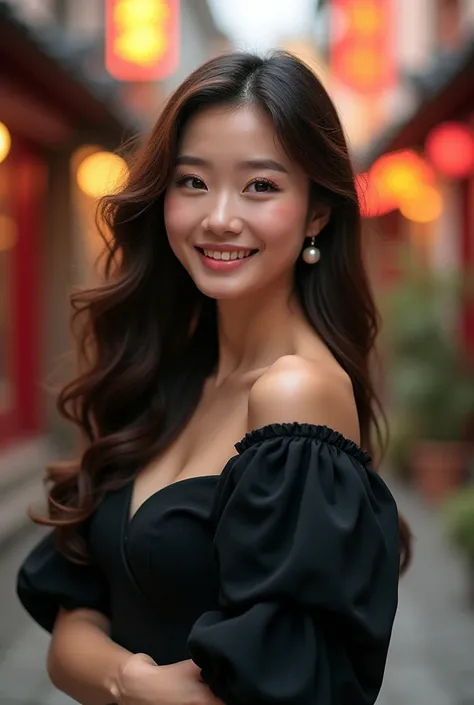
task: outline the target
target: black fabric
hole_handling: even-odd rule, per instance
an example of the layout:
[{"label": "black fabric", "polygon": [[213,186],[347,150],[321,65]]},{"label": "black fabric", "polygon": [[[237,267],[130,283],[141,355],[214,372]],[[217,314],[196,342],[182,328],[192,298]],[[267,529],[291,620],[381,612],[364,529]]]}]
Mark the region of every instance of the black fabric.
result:
[{"label": "black fabric", "polygon": [[23,565],[18,578],[18,593],[26,609],[43,626],[51,631],[59,604],[69,609],[86,605],[110,617],[112,638],[127,649],[149,653],[159,663],[171,663],[191,656],[202,669],[204,681],[228,705],[373,705],[381,685],[397,602],[399,553],[398,517],[395,503],[383,480],[372,470],[368,454],[333,430],[324,427],[300,424],[275,424],[249,433],[236,446],[237,454],[230,459],[222,475],[193,478],[168,486],[149,499],[128,522],[132,484],[106,498],[91,522],[89,539],[95,566],[75,566],[57,554],[50,536],[35,548]]},{"label": "black fabric", "polygon": [[53,534],[49,533],[41,541],[30,555],[19,572],[17,583],[17,592],[25,608],[44,629],[51,632],[60,606],[68,610],[79,608],[90,608],[108,615],[109,609],[109,593],[107,583],[99,568],[93,565],[79,565],[68,560],[56,550]]}]

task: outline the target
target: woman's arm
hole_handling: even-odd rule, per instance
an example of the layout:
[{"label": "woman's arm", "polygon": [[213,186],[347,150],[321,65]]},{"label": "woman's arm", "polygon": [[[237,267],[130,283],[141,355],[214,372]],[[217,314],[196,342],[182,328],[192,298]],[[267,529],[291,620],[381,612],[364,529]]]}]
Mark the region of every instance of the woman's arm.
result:
[{"label": "woman's arm", "polygon": [[184,661],[167,666],[159,666],[146,654],[133,654],[113,642],[109,636],[109,623],[105,616],[95,610],[77,609],[69,612],[61,612],[56,621],[48,657],[48,672],[54,685],[83,705],[216,705],[223,705],[202,681],[200,670],[191,660]]},{"label": "woman's arm", "polygon": [[47,663],[48,673],[54,685],[83,705],[107,705],[115,701],[120,670],[125,660],[131,656],[130,652],[114,643],[109,636],[109,620],[97,611],[86,609],[77,609],[72,611],[61,611],[55,623]]}]

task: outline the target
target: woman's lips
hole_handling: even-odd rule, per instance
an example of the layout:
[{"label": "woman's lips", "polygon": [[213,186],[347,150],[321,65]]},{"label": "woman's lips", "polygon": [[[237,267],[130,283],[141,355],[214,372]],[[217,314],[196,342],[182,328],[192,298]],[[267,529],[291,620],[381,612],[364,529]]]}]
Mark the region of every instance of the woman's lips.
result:
[{"label": "woman's lips", "polygon": [[[255,255],[257,250],[246,250],[246,255],[240,258],[236,256],[234,259],[230,259],[231,251],[227,250],[215,250],[211,252],[215,253],[217,252],[222,256],[230,258],[228,259],[217,259],[214,257],[205,254],[204,249],[197,247],[195,247],[204,265],[209,269],[223,272],[228,271],[232,271],[243,265]],[[244,251],[235,249],[232,252],[236,253]]]}]

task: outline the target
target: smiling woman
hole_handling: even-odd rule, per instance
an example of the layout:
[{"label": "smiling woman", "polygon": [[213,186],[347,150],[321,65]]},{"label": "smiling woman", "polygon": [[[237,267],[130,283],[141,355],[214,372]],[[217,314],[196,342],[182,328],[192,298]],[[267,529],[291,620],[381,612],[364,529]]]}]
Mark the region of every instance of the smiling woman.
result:
[{"label": "smiling woman", "polygon": [[[172,185],[167,190],[164,205],[165,224],[171,248],[200,290],[207,296],[220,300],[238,296],[241,302],[254,296],[257,291],[265,291],[268,286],[285,289],[301,250],[302,239],[315,236],[329,219],[329,206],[315,202],[310,213],[308,209],[309,187],[308,178],[302,167],[288,156],[280,142],[276,140],[272,122],[263,109],[255,105],[244,104],[239,107],[209,107],[191,119],[181,141]],[[223,276],[217,277],[211,273],[220,272]]]},{"label": "smiling woman", "polygon": [[377,401],[369,373],[369,360],[377,331],[377,318],[361,256],[359,203],[342,129],[332,103],[313,73],[292,55],[276,53],[265,59],[250,54],[225,55],[202,66],[176,90],[132,164],[127,186],[102,201],[100,221],[108,224],[106,281],[102,287],[74,295],[75,309],[88,318],[80,340],[88,368],[60,394],[59,407],[86,437],[87,447],[75,467],[50,468],[49,516],[36,519],[55,528],[25,561],[17,580],[20,599],[35,619],[53,633],[48,665],[54,683],[81,702],[96,705],[116,702],[122,705],[309,705],[370,705],[375,703],[382,680],[396,609],[399,573],[408,562],[409,540],[390,491],[375,470],[370,456],[372,432],[378,430]]}]

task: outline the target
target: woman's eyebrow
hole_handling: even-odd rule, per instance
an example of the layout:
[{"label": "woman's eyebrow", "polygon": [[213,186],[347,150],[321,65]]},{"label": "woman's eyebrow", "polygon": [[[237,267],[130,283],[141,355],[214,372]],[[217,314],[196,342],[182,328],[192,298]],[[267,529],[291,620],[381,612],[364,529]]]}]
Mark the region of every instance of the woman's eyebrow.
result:
[{"label": "woman's eyebrow", "polygon": [[262,169],[276,171],[283,173],[288,173],[287,169],[283,165],[276,161],[272,159],[253,159],[249,160],[245,160],[238,165],[243,168]]},{"label": "woman's eyebrow", "polygon": [[[280,163],[272,159],[251,159],[243,161],[238,164],[239,168],[246,169],[260,169],[276,171],[283,173],[288,173],[287,169]],[[203,158],[186,154],[177,156],[176,165],[182,165],[208,167],[212,164],[207,160]]]}]

